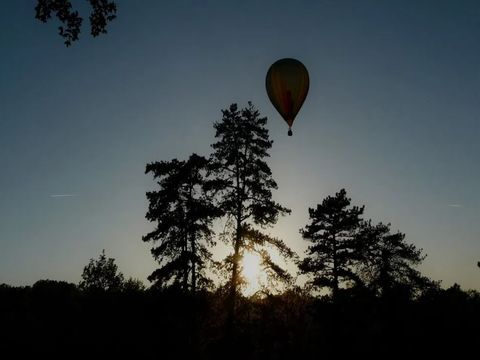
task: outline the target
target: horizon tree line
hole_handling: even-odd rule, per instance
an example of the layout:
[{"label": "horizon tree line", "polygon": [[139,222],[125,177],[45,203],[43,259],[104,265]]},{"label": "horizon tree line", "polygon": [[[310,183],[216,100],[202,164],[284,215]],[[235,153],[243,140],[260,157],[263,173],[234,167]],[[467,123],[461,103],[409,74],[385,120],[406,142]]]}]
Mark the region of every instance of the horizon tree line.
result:
[{"label": "horizon tree line", "polygon": [[[229,275],[225,288],[230,322],[233,322],[236,305],[242,285],[242,258],[247,250],[261,255],[263,270],[273,279],[281,283],[293,285],[293,276],[285,268],[273,261],[268,249],[273,249],[286,261],[293,261],[298,265],[299,273],[308,277],[307,284],[314,290],[330,289],[333,302],[337,300],[339,291],[352,288],[370,291],[377,296],[385,298],[403,289],[411,297],[421,289],[433,283],[415,269],[424,259],[423,251],[405,241],[405,235],[399,232],[391,233],[390,224],[376,224],[362,218],[364,207],[352,206],[345,189],[325,198],[316,208],[308,208],[309,223],[300,230],[303,239],[311,243],[304,258],[300,259],[283,240],[273,237],[264,231],[275,225],[279,217],[290,214],[290,210],[272,199],[273,191],[279,189],[267,161],[273,142],[266,127],[267,121],[249,101],[247,106],[240,110],[235,102],[222,111],[222,119],[213,123],[216,141],[211,145],[213,152],[207,157],[193,154],[186,160],[175,159],[147,164],[145,173],[152,173],[160,190],[147,192],[149,207],[146,218],[155,224],[155,229],[143,237],[143,241],[154,243],[151,252],[161,266],[148,277],[156,287],[178,287],[186,292],[194,293],[211,285],[207,275],[209,269],[222,269]],[[222,262],[213,262],[211,248],[216,245],[216,239],[224,241],[232,250]],[[222,221],[226,230],[220,234],[214,234],[213,225]]]}]

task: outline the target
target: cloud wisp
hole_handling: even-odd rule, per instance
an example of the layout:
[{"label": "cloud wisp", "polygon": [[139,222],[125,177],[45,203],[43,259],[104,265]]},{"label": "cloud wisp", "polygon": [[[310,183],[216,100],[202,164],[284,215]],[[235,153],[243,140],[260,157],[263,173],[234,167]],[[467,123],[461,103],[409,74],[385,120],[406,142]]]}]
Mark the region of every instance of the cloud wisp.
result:
[{"label": "cloud wisp", "polygon": [[77,194],[53,194],[49,196],[52,198],[63,198],[72,197],[76,197],[79,195]]},{"label": "cloud wisp", "polygon": [[459,204],[448,204],[448,207],[457,208],[463,208],[463,205]]}]

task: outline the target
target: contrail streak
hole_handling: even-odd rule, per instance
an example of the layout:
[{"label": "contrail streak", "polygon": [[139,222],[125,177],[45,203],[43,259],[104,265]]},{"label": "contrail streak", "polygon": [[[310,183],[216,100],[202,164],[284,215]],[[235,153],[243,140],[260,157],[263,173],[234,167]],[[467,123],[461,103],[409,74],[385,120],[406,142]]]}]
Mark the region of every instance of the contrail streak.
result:
[{"label": "contrail streak", "polygon": [[448,204],[449,207],[460,208],[461,208],[464,206],[460,204]]},{"label": "contrail streak", "polygon": [[79,195],[76,194],[53,194],[49,196],[53,198],[70,197],[75,197]]}]

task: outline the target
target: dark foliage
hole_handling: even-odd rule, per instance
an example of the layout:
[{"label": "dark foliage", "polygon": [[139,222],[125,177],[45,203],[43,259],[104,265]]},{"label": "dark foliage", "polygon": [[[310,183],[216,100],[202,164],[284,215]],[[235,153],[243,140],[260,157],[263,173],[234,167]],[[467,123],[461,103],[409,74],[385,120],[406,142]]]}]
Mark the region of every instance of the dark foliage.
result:
[{"label": "dark foliage", "polygon": [[106,258],[105,251],[104,249],[97,260],[91,259],[88,265],[83,268],[82,279],[79,284],[80,289],[97,291],[95,290],[107,290],[112,291],[117,290],[121,290],[124,282],[124,277],[122,273],[118,272],[118,268],[113,258]]},{"label": "dark foliage", "polygon": [[[64,40],[66,47],[70,46],[73,42],[78,40],[83,20],[78,11],[73,9],[71,0],[37,0],[37,4],[35,8],[36,13],[35,18],[45,23],[51,19],[53,14],[62,24],[59,28],[59,34]],[[103,0],[88,0],[92,9],[91,13],[89,17],[90,23],[90,33],[94,37],[107,32],[107,23],[115,19],[117,8],[115,1]]]},{"label": "dark foliage", "polygon": [[235,304],[242,281],[241,276],[241,260],[245,250],[259,253],[262,257],[264,268],[280,280],[289,280],[290,276],[287,272],[274,262],[265,250],[266,245],[278,250],[287,259],[294,255],[284,242],[259,230],[275,224],[279,216],[290,213],[290,210],[275,202],[272,198],[272,190],[277,189],[277,184],[273,178],[271,170],[266,161],[273,143],[266,128],[267,118],[261,117],[259,111],[249,102],[247,107],[239,110],[237,104],[233,104],[227,109],[222,110],[222,120],[214,123],[216,142],[212,145],[213,151],[209,167],[211,180],[209,184],[210,190],[216,193],[217,205],[226,216],[227,224],[231,225],[232,231],[224,237],[227,243],[232,246],[232,253],[226,258],[226,267],[230,273],[229,288],[230,310],[232,319],[235,308]]},{"label": "dark foliage", "polygon": [[[329,357],[357,356],[383,357],[423,355],[431,357],[451,353],[460,358],[470,351],[476,351],[479,340],[480,293],[471,291],[464,291],[457,285],[445,290],[434,287],[417,299],[398,304],[395,308],[383,309],[374,298],[358,296],[354,301],[349,296],[338,302],[336,312],[332,311],[332,303],[321,298],[314,298],[300,289],[294,289],[279,295],[272,295],[262,298],[238,298],[237,335],[233,343],[226,343],[223,325],[227,310],[222,293],[198,292],[194,297],[174,290],[151,290],[128,292],[83,292],[73,284],[46,280],[37,282],[31,287],[12,287],[0,284],[0,347],[5,358],[20,357],[25,354],[58,355],[73,354],[88,357],[103,355],[115,356],[130,354],[138,358],[183,358],[188,355],[200,359],[224,358],[243,359],[287,359]],[[191,331],[191,310],[197,314],[198,322],[194,337],[186,335]]]},{"label": "dark foliage", "polygon": [[418,249],[412,244],[408,244],[405,240],[405,234],[398,232],[392,234],[390,231],[390,224],[381,224],[373,225],[369,221],[363,223],[358,235],[358,239],[361,245],[362,257],[359,271],[364,282],[368,286],[377,294],[384,298],[388,298],[392,299],[404,296],[410,298],[420,293],[427,287],[434,286],[433,282],[420,274],[420,272],[414,268],[418,265],[425,259],[426,255],[422,255],[422,249]]},{"label": "dark foliage", "polygon": [[309,284],[318,289],[327,288],[331,289],[334,300],[342,283],[354,283],[359,284],[360,280],[355,270],[356,266],[360,260],[360,253],[356,235],[364,209],[363,207],[350,206],[351,201],[346,195],[346,191],[343,189],[334,196],[329,196],[314,208],[309,209],[310,222],[305,228],[300,230],[302,237],[313,244],[308,247],[307,255],[299,264],[300,273],[310,275]]},{"label": "dark foliage", "polygon": [[211,280],[207,277],[205,270],[212,261],[210,247],[214,245],[212,226],[213,220],[223,214],[221,210],[216,207],[204,189],[208,182],[205,176],[208,161],[203,157],[193,153],[186,162],[175,159],[147,164],[146,173],[152,173],[161,190],[148,192],[149,209],[146,215],[147,220],[156,223],[156,228],[143,237],[143,241],[159,243],[150,250],[157,261],[162,265],[150,275],[149,280],[161,287],[170,286],[181,286],[183,290],[195,292],[198,287],[202,288],[211,284]]}]

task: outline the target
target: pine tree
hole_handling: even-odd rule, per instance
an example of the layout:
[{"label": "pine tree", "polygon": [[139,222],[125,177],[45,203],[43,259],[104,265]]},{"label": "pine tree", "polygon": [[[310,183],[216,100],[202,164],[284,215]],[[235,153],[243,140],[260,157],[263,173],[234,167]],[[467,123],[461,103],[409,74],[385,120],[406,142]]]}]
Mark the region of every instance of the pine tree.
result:
[{"label": "pine tree", "polygon": [[326,288],[331,289],[334,301],[336,299],[340,285],[345,282],[360,282],[359,278],[355,272],[355,265],[360,259],[361,254],[355,234],[361,221],[360,217],[363,213],[365,207],[350,207],[351,199],[347,198],[345,189],[341,189],[335,196],[329,196],[323,200],[322,204],[318,204],[315,209],[309,208],[310,223],[300,230],[302,237],[313,243],[307,249],[305,258],[299,262],[300,273],[309,275],[310,279],[308,283],[317,289]]},{"label": "pine tree", "polygon": [[432,282],[423,276],[414,267],[418,265],[425,259],[426,255],[422,254],[423,249],[418,249],[412,244],[408,244],[405,240],[405,234],[400,232],[390,233],[390,224],[385,224],[381,223],[374,225],[370,221],[362,223],[362,228],[358,235],[359,239],[362,245],[363,259],[360,270],[365,283],[380,296],[385,298],[391,297],[400,290],[405,290],[409,293],[419,290]]},{"label": "pine tree", "polygon": [[214,245],[212,226],[213,220],[221,214],[204,191],[206,169],[208,160],[200,155],[192,154],[187,161],[172,160],[151,163],[146,166],[146,173],[152,173],[161,190],[146,193],[150,206],[145,218],[152,222],[156,222],[156,229],[143,237],[143,241],[151,241],[160,244],[151,249],[152,254],[161,266],[150,275],[148,279],[155,282],[160,287],[175,285],[180,287],[185,291],[195,292],[197,288],[207,286],[210,282],[205,272],[207,265],[212,256],[209,248]]},{"label": "pine tree", "polygon": [[233,322],[236,300],[241,282],[241,261],[244,251],[257,251],[263,258],[263,266],[282,279],[289,279],[289,274],[271,259],[264,249],[269,246],[278,250],[284,257],[289,258],[294,256],[293,252],[288,248],[282,240],[274,238],[262,232],[254,226],[264,227],[275,225],[279,215],[290,214],[290,210],[272,200],[272,190],[277,189],[277,184],[273,179],[271,170],[265,160],[269,156],[268,152],[272,145],[266,125],[267,117],[261,117],[259,111],[249,102],[247,107],[239,110],[236,104],[232,104],[228,109],[222,110],[223,117],[221,121],[213,123],[218,141],[211,145],[214,151],[211,157],[210,173],[212,177],[211,187],[217,194],[218,206],[233,223],[233,233],[230,239],[234,251],[226,260],[230,274],[229,287],[229,323]]}]

